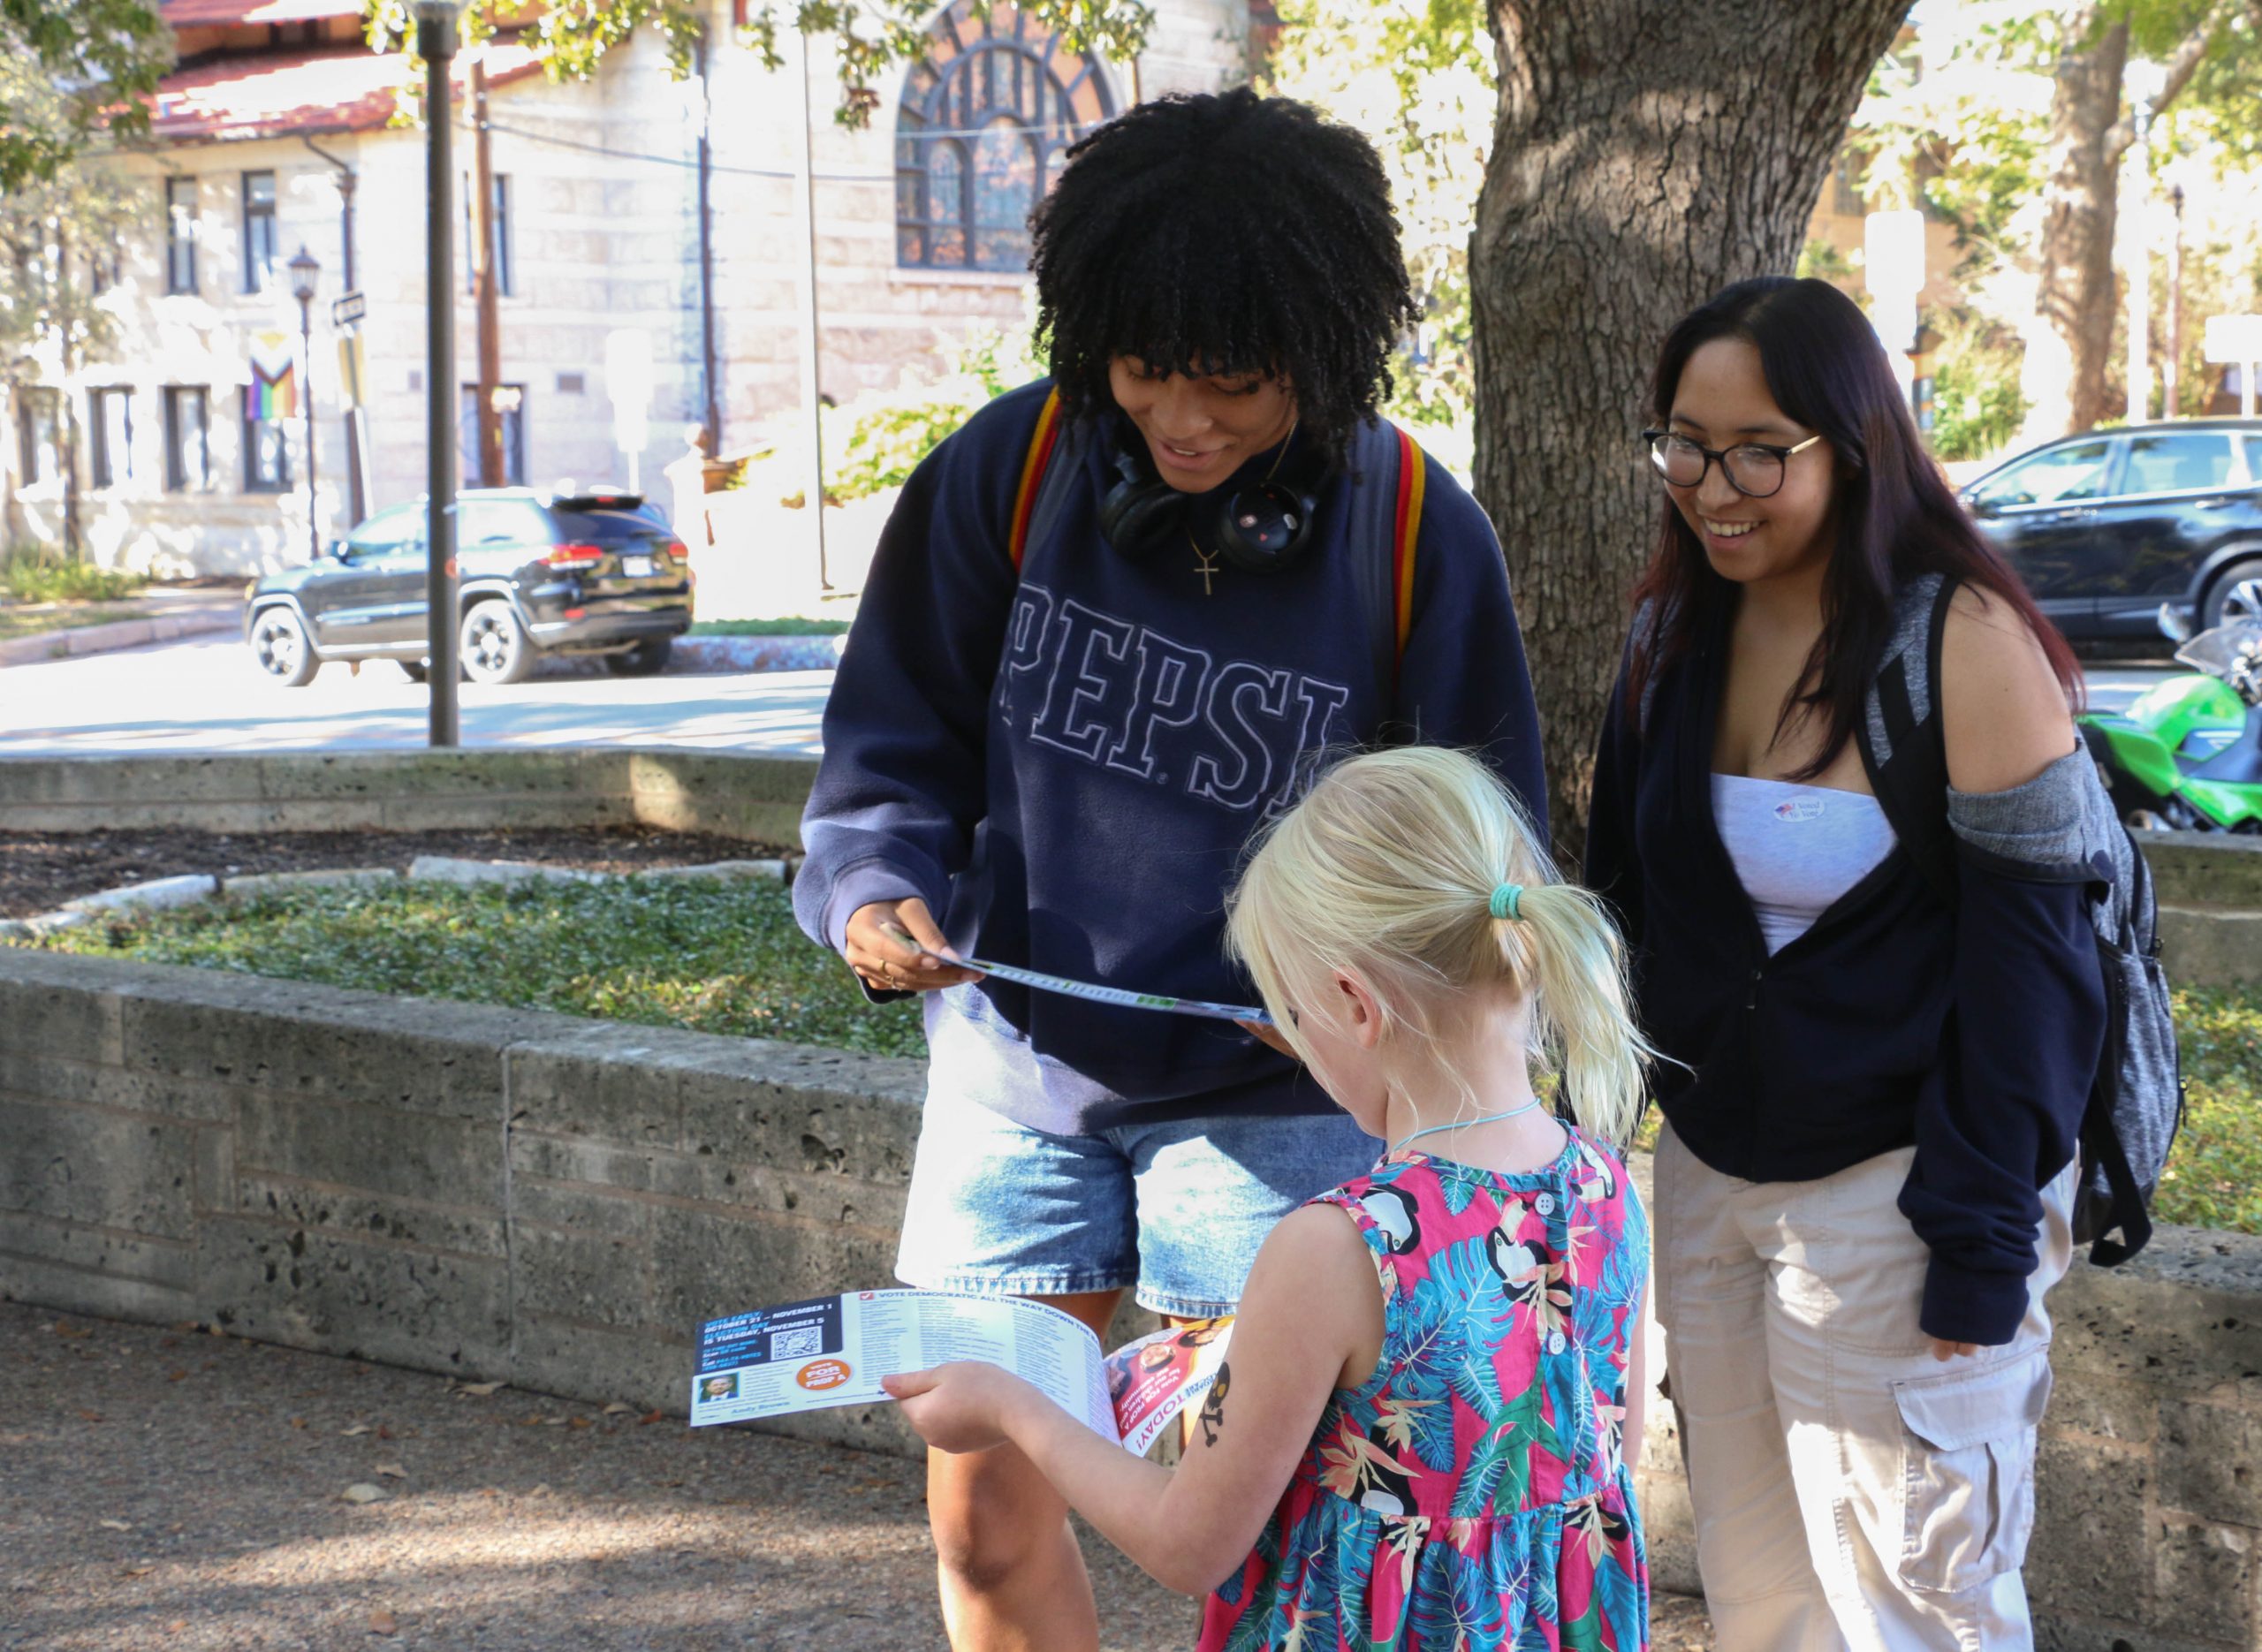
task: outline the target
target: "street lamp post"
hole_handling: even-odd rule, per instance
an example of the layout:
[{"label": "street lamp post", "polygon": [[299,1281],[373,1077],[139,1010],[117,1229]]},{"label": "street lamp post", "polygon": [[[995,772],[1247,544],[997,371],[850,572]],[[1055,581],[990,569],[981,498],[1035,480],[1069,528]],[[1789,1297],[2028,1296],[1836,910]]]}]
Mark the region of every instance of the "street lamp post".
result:
[{"label": "street lamp post", "polygon": [[429,711],[429,745],[436,749],[459,746],[457,687],[457,578],[453,513],[457,485],[455,379],[453,325],[451,74],[459,0],[414,0],[418,50],[426,64],[428,388],[428,554],[427,578]]},{"label": "street lamp post", "polygon": [[321,266],[302,244],[298,253],[287,264],[292,277],[292,292],[301,311],[302,360],[300,395],[306,455],[305,463],[307,487],[310,562],[321,558],[321,543],[317,521],[315,437],[312,390],[312,362],[310,309]]}]

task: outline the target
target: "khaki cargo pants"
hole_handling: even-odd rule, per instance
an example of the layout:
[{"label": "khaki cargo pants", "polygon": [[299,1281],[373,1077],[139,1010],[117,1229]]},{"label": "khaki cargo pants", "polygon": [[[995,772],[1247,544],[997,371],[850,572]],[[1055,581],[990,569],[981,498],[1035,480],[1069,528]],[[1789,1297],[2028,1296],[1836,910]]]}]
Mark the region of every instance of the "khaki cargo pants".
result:
[{"label": "khaki cargo pants", "polygon": [[2035,1433],[2051,1391],[2045,1294],[2069,1265],[2072,1165],[2047,1188],[2027,1315],[2012,1344],[1939,1363],[1917,1322],[1929,1253],[1895,1207],[1914,1149],[1887,1153],[1821,1180],[1761,1184],[1724,1177],[1699,1163],[1667,1126],[1657,1149],[1654,1205],[1656,1293],[1672,1396],[1680,1414],[1705,1596],[1722,1652],[2023,1652],[2033,1641],[2020,1570],[2032,1522]]}]

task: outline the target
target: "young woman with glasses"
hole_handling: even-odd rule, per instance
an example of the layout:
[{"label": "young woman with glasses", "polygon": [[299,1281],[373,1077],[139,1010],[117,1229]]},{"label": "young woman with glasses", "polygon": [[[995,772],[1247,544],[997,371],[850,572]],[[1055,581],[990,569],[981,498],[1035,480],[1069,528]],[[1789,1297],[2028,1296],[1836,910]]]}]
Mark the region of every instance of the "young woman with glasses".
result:
[{"label": "young woman with glasses", "polygon": [[[1823,281],[1767,278],[1734,284],[1683,320],[1664,344],[1644,444],[1664,489],[1658,553],[1647,574],[1598,754],[1586,874],[1623,915],[1666,1121],[1656,1163],[1656,1300],[1684,1435],[1701,1569],[1719,1644],[1746,1652],[2030,1646],[2020,1569],[2031,1517],[2034,1431],[2049,1390],[2047,1292],[2068,1265],[2076,1138],[2100,1050],[2103,1001],[2081,864],[2098,830],[2096,783],[2071,722],[2079,674],[2068,650],[1973,529],[1922,443],[1873,330],[1853,302]],[[1898,839],[1875,795],[1889,764],[1922,761],[1924,740],[1886,745],[1882,700],[1901,693],[1916,727],[1944,735],[1954,898]]]}]

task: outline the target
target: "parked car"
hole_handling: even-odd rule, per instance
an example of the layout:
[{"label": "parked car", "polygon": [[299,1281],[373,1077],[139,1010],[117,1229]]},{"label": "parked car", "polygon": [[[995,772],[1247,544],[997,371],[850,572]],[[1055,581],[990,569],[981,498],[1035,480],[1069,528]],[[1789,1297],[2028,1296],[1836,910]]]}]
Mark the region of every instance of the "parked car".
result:
[{"label": "parked car", "polygon": [[2160,605],[2169,603],[2194,630],[2212,629],[2228,616],[2262,615],[2262,418],[2171,421],[2103,429],[2059,439],[2018,457],[1968,484],[1962,496],[1985,534],[2015,567],[2044,611],[2070,639],[2156,639]]},{"label": "parked car", "polygon": [[[462,672],[473,682],[508,684],[524,680],[544,654],[598,654],[618,676],[657,673],[693,618],[693,576],[687,551],[656,507],[625,489],[590,489],[543,496],[525,488],[459,492],[456,515],[459,604],[456,633]],[[331,545],[324,557],[304,567],[261,577],[246,589],[245,637],[262,671],[287,686],[304,686],[327,660],[390,659],[422,681],[429,658],[426,506],[421,501],[379,511]]]}]

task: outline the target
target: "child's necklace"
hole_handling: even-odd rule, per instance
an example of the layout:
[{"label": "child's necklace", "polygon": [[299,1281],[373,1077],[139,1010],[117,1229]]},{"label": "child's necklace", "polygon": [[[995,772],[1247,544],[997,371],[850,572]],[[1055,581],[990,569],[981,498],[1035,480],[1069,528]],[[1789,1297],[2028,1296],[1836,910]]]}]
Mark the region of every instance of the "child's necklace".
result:
[{"label": "child's necklace", "polygon": [[1534,1110],[1540,1105],[1538,1099],[1535,1099],[1514,1109],[1464,1120],[1456,1120],[1418,1129],[1400,1140],[1386,1150],[1385,1158],[1402,1151],[1411,1141],[1424,1136],[1448,1130],[1473,1126],[1512,1118]]}]

